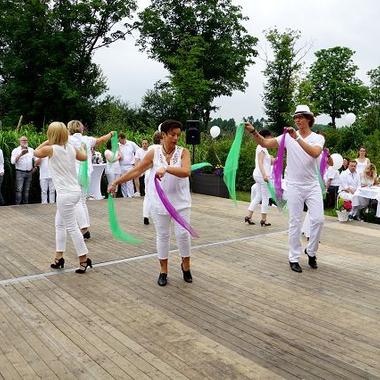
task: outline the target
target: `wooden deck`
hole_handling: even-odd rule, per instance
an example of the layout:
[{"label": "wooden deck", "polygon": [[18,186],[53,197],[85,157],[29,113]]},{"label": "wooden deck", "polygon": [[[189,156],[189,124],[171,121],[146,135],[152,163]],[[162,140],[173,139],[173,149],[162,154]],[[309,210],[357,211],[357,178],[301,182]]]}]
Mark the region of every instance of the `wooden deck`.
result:
[{"label": "wooden deck", "polygon": [[50,271],[49,267],[54,251],[54,206],[46,205],[8,206],[0,208],[0,379],[112,379],[244,379],[248,378],[271,379],[281,378],[326,379],[380,379],[380,226],[356,222],[341,224],[329,217],[326,221],[318,257],[319,270],[310,270],[303,256],[301,261],[304,271],[301,275],[290,271],[287,261],[287,219],[274,209],[269,210],[272,227],[249,226],[243,223],[247,203],[239,203],[236,208],[230,200],[194,194],[193,199],[192,224],[202,236],[193,242],[192,263],[194,281],[191,285],[183,282],[180,271],[178,254],[173,241],[168,286],[164,288],[157,287],[158,264],[155,255],[154,227],[142,225],[142,199],[117,199],[117,206],[122,226],[136,236],[143,238],[144,242],[137,247],[113,241],[108,228],[106,200],[88,202],[92,223],[92,238],[87,244],[96,266],[83,276],[72,273],[78,263],[70,241],[68,245],[65,271]]}]

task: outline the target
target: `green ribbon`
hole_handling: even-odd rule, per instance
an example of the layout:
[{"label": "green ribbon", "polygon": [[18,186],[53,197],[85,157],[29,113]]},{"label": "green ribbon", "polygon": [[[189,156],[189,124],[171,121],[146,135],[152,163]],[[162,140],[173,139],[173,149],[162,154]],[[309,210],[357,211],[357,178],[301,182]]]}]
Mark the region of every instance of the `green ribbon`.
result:
[{"label": "green ribbon", "polygon": [[111,139],[111,150],[113,154],[112,158],[112,162],[115,161],[119,147],[118,144],[118,136],[117,131],[114,131],[114,133]]},{"label": "green ribbon", "polygon": [[203,163],[199,163],[191,165],[191,171],[199,170],[200,169],[204,167],[213,166],[210,163],[206,162],[201,162]]},{"label": "green ribbon", "polygon": [[276,195],[276,192],[274,187],[271,181],[267,181],[269,182],[266,182],[267,187],[270,194],[270,196],[274,201],[276,204],[279,211],[285,211],[287,208],[287,202],[284,200],[279,201]]},{"label": "green ribbon", "polygon": [[223,178],[229,192],[231,199],[236,203],[236,175],[239,163],[240,151],[244,130],[244,123],[241,123],[236,130],[235,138],[232,144],[225,163],[224,168],[224,174]]},{"label": "green ribbon", "polygon": [[326,199],[326,187],[321,175],[320,171],[318,170],[317,169],[317,173],[319,184],[320,185],[323,197],[323,199]]},{"label": "green ribbon", "polygon": [[142,241],[129,234],[122,230],[119,224],[116,213],[115,206],[113,198],[111,194],[109,194],[108,197],[108,205],[109,221],[110,227],[113,237],[117,240],[125,242],[132,244],[138,244],[142,242]]},{"label": "green ribbon", "polygon": [[[88,193],[89,183],[88,163],[89,156],[87,159],[83,161],[80,162],[78,176],[78,181],[85,193]],[[87,148],[85,144],[84,143],[84,148],[86,151],[87,154]]]}]

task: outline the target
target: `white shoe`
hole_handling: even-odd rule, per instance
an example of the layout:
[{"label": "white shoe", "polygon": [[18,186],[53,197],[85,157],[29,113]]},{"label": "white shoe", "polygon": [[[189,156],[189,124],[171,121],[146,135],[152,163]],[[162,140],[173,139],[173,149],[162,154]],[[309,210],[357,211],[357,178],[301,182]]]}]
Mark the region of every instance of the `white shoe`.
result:
[{"label": "white shoe", "polygon": [[135,198],[141,197],[141,196],[140,192],[136,192],[131,196]]}]

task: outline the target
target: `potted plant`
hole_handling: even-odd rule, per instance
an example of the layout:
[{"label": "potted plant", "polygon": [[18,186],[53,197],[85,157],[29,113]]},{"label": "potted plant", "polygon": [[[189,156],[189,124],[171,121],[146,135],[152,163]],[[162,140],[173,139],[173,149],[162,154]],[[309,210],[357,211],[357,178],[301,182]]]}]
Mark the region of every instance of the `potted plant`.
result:
[{"label": "potted plant", "polygon": [[339,197],[338,198],[336,212],[338,217],[338,221],[341,222],[347,222],[348,220],[350,210],[351,212],[352,206],[352,202],[349,200],[344,200],[343,198]]},{"label": "potted plant", "polygon": [[222,165],[216,165],[214,170],[210,173],[206,173],[203,171],[196,171],[192,173],[191,180],[191,188],[194,193],[198,193],[215,196],[221,197],[228,198],[229,196],[228,190],[223,180],[224,169]]}]

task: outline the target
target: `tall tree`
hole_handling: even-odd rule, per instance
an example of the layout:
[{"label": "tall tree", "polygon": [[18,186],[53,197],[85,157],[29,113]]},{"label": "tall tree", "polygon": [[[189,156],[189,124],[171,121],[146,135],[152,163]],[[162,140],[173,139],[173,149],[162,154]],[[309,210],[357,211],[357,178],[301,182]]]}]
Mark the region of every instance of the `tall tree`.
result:
[{"label": "tall tree", "polygon": [[369,77],[370,81],[369,92],[369,106],[366,113],[367,120],[367,124],[371,130],[380,129],[380,65],[376,69],[371,70],[367,73]]},{"label": "tall tree", "polygon": [[202,117],[206,129],[210,118],[210,112],[215,108],[212,104],[215,98],[221,96],[231,96],[232,92],[236,90],[244,91],[247,84],[244,79],[247,68],[252,62],[257,53],[254,48],[257,41],[255,37],[249,35],[241,22],[248,19],[241,14],[241,7],[232,5],[232,0],[152,0],[151,5],[139,14],[140,19],[136,25],[140,31],[140,38],[138,42],[142,49],[147,51],[150,57],[161,62],[170,73],[171,83],[180,97],[187,110],[187,118]]},{"label": "tall tree", "polygon": [[288,30],[282,33],[276,29],[272,29],[266,32],[266,37],[272,47],[273,53],[273,60],[267,59],[266,67],[264,73],[267,79],[264,89],[263,101],[270,128],[277,133],[281,133],[284,127],[291,123],[291,112],[294,108],[294,93],[297,83],[297,75],[302,66],[301,61],[304,55],[304,48],[297,48],[296,44],[300,36],[300,31]]},{"label": "tall tree", "polygon": [[106,87],[100,68],[92,62],[94,51],[125,37],[132,27],[122,21],[131,16],[136,7],[135,0],[58,0],[54,1],[40,0],[0,0],[0,8],[2,12],[0,19],[0,112],[14,121],[20,114],[24,115],[24,120],[35,122],[40,128],[44,122],[54,119],[66,120],[74,117],[89,121],[95,99],[105,91]]},{"label": "tall tree", "polygon": [[310,71],[307,77],[311,84],[310,99],[315,106],[318,113],[325,113],[331,116],[332,126],[336,127],[336,118],[347,112],[359,113],[366,103],[368,95],[368,90],[355,75],[358,68],[353,62],[352,57],[355,52],[346,47],[334,47],[334,48],[318,50],[315,54],[316,60],[311,66]]}]

